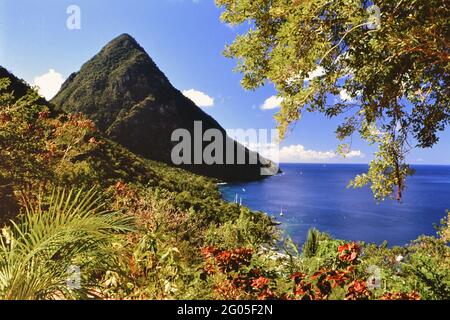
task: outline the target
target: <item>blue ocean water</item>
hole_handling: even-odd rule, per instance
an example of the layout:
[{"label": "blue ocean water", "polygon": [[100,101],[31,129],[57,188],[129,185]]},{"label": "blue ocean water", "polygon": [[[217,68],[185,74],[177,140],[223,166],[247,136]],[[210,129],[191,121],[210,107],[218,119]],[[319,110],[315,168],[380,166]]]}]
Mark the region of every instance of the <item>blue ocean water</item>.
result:
[{"label": "blue ocean water", "polygon": [[[446,209],[450,209],[450,166],[433,166],[429,165],[413,166],[417,173],[408,179],[404,197],[401,203],[391,200],[379,203],[373,199],[370,188],[356,189],[347,189],[348,182],[356,175],[366,171],[368,165],[321,164],[281,164],[283,173],[258,182],[227,184],[220,187],[224,199],[231,202],[242,197],[242,204],[252,209],[262,211],[275,216],[282,223],[281,227],[298,243],[303,243],[309,228],[314,227],[331,234],[336,238],[348,240],[361,240],[380,244],[386,239],[389,245],[405,245],[422,234],[436,235],[435,227],[446,214]],[[279,216],[282,210],[284,216]]]}]

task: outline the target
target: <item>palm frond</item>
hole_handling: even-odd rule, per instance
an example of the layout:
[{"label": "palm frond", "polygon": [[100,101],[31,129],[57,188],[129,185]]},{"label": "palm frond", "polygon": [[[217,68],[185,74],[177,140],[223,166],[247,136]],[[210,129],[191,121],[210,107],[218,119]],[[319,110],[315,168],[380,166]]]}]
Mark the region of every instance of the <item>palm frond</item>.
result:
[{"label": "palm frond", "polygon": [[[97,194],[93,190],[85,191],[68,191],[55,189],[47,202],[40,198],[38,205],[26,207],[26,215],[17,223],[12,221],[12,226],[8,229],[4,229],[0,238],[0,298],[7,299],[38,299],[79,297],[84,295],[93,287],[90,283],[90,275],[108,262],[111,246],[117,234],[133,230],[132,217],[106,211]],[[68,269],[72,264],[80,267],[83,285],[78,288],[69,288],[67,284]]]}]

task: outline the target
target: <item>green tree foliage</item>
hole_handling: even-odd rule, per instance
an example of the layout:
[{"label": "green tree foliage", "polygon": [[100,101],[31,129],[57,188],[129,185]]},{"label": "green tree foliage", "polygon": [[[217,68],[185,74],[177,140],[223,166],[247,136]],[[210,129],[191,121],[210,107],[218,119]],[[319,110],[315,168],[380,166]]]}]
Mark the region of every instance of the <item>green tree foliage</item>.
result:
[{"label": "green tree foliage", "polygon": [[[421,148],[431,147],[439,141],[438,133],[450,122],[449,92],[449,81],[450,61],[449,42],[450,26],[448,18],[450,14],[448,2],[443,0],[419,0],[413,1],[381,0],[376,1],[354,0],[291,0],[215,0],[223,8],[222,21],[236,26],[248,21],[249,25],[247,33],[238,36],[233,43],[226,48],[224,55],[238,59],[237,70],[243,73],[242,86],[247,89],[254,89],[263,85],[268,81],[273,83],[283,101],[276,117],[282,138],[288,131],[290,125],[299,120],[303,112],[320,112],[330,117],[340,116],[346,119],[336,130],[338,139],[345,140],[357,132],[370,143],[380,147],[368,173],[354,180],[352,186],[371,184],[376,198],[384,199],[388,194],[400,200],[405,184],[405,178],[412,173],[405,160],[405,155],[415,146]],[[344,97],[344,100],[328,98],[328,94]]]},{"label": "green tree foliage", "polygon": [[315,256],[319,249],[319,245],[321,241],[327,240],[331,240],[331,236],[325,233],[320,232],[320,231],[315,228],[311,228],[308,232],[307,238],[305,242],[302,247],[302,253],[304,257],[310,258]]},{"label": "green tree foliage", "polygon": [[[216,181],[153,161],[141,158],[97,133],[92,123],[80,114],[66,114],[52,115],[46,105],[35,99],[38,95],[32,90],[23,90],[25,96],[15,98],[8,90],[9,80],[5,80],[1,108],[0,141],[4,147],[1,151],[0,173],[18,203],[12,210],[15,219],[10,221],[4,210],[4,193],[0,201],[0,216],[7,224],[2,233],[4,260],[0,291],[0,298],[20,299],[84,298],[93,296],[120,298],[195,298],[208,295],[208,287],[202,294],[198,291],[205,286],[196,275],[201,265],[201,247],[211,244],[243,246],[252,244],[256,246],[273,240],[274,227],[269,217],[223,201]],[[57,186],[67,188],[95,187],[105,210],[119,213],[123,219],[132,216],[136,219],[136,230],[125,235],[98,234],[102,241],[97,244],[87,232],[99,227],[99,220],[78,221],[77,212],[95,200],[87,193],[54,199],[51,191]],[[72,264],[82,267],[82,289],[73,291],[66,286],[67,268]],[[103,249],[110,249],[113,244],[114,248],[105,261]],[[219,238],[210,237],[217,229],[222,230]],[[21,243],[19,251],[12,243]],[[90,246],[98,245],[98,249]]]},{"label": "green tree foliage", "polygon": [[24,186],[37,179],[43,179],[48,173],[46,169],[49,167],[45,165],[44,149],[46,148],[44,138],[46,134],[43,125],[39,118],[39,114],[48,112],[47,108],[36,103],[39,97],[35,92],[30,90],[30,92],[16,101],[12,92],[7,92],[11,81],[7,78],[2,78],[0,82],[0,156],[2,165],[0,173],[0,181],[2,181],[2,186],[9,184]]},{"label": "green tree foliage", "polygon": [[2,78],[0,84],[0,194],[5,194],[4,190],[12,187],[16,191],[24,195],[26,191],[39,189],[50,182],[56,183],[58,179],[68,174],[74,160],[81,155],[87,153],[95,147],[96,141],[94,134],[96,130],[93,122],[80,115],[60,115],[56,118],[52,117],[48,106],[42,103],[42,98],[33,90],[29,89],[25,95],[15,100],[13,93],[8,91],[11,81],[7,78]]},{"label": "green tree foliage", "polygon": [[[23,212],[0,231],[0,299],[61,299],[84,298],[141,299],[341,299],[449,299],[449,271],[448,220],[444,220],[438,237],[422,237],[408,246],[395,248],[336,240],[317,231],[312,231],[302,253],[292,241],[286,241],[284,255],[279,245],[279,234],[271,218],[260,212],[253,212],[244,207],[223,201],[215,180],[195,175],[184,170],[141,158],[97,133],[92,123],[79,114],[52,114],[48,104],[13,77],[14,81],[2,80],[0,94],[0,175],[2,183],[0,190],[0,217],[4,219],[5,194],[9,192],[14,197],[23,199],[11,210],[16,215]],[[368,270],[378,266],[383,287],[374,290],[367,287]],[[72,265],[80,268],[80,288],[74,279]],[[63,192],[72,188],[87,190],[83,186],[95,187],[99,194],[92,191]],[[397,148],[391,141],[387,145]],[[392,164],[381,162],[380,166]]]}]

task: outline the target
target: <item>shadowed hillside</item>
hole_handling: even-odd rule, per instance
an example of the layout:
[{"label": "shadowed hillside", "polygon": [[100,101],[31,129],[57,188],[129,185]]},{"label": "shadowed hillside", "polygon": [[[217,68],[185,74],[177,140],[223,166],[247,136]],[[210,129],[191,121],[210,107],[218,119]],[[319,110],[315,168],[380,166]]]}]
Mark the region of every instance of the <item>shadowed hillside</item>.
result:
[{"label": "shadowed hillside", "polygon": [[[202,121],[203,132],[212,128],[218,129],[226,136],[225,131],[219,124],[173,86],[144,50],[131,36],[124,34],[110,42],[95,56],[81,67],[80,71],[71,75],[63,85],[60,91],[51,102],[68,112],[82,112],[95,122],[99,129],[113,140],[121,144],[133,152],[146,158],[172,164],[171,149],[178,143],[171,141],[172,131],[181,128],[187,129],[193,137],[194,121]],[[183,165],[183,167],[193,172],[227,181],[261,179],[260,171],[262,164],[257,160],[254,165]],[[259,156],[245,148],[247,163],[252,163],[248,160]],[[245,147],[233,141],[235,150]]]}]

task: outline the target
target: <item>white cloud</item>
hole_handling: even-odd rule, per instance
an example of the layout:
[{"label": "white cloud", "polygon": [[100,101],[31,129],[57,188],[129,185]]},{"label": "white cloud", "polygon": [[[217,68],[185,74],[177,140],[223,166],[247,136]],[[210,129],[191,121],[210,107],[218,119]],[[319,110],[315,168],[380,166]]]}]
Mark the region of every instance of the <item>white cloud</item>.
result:
[{"label": "white cloud", "polygon": [[332,150],[328,151],[323,151],[307,149],[301,144],[291,145],[280,147],[277,141],[278,141],[276,137],[272,137],[272,142],[267,141],[265,142],[256,142],[257,138],[257,133],[255,133],[254,138],[249,140],[242,137],[246,136],[250,136],[247,132],[243,132],[244,136],[240,137],[235,135],[229,135],[234,139],[252,151],[257,152],[264,157],[278,163],[314,163],[345,162],[350,159],[361,159],[365,158],[365,154],[360,150],[348,150],[344,156]]},{"label": "white cloud", "polygon": [[345,89],[342,89],[339,93],[340,99],[344,102],[349,102],[353,100],[353,99]]},{"label": "white cloud", "polygon": [[47,73],[40,76],[34,77],[34,86],[37,86],[39,94],[49,100],[55,96],[61,87],[64,81],[64,79],[62,75],[54,70],[55,69],[50,69]]},{"label": "white cloud", "polygon": [[300,81],[301,81],[305,84],[307,84],[312,80],[318,77],[324,76],[326,73],[325,69],[321,66],[317,66],[313,71],[309,72],[306,78],[302,78],[301,74],[298,74],[294,75],[287,79],[287,84],[290,85],[294,84]]},{"label": "white cloud", "polygon": [[341,90],[339,93],[339,97],[342,102],[346,102],[353,103],[357,102],[358,98],[359,96],[360,98],[361,93],[362,92],[358,91],[356,97],[355,96],[351,96],[349,92],[345,89],[341,89]]},{"label": "white cloud", "polygon": [[198,91],[194,89],[188,89],[190,90],[186,90],[182,91],[183,95],[190,99],[191,100],[197,105],[200,107],[212,107],[214,104],[214,99],[206,94],[200,91]]},{"label": "white cloud", "polygon": [[[342,157],[334,151],[319,151],[310,149],[306,149],[303,145],[299,144],[297,145],[293,145],[287,146],[280,148],[279,153],[279,162],[326,162],[334,160],[342,160]],[[366,156],[359,150],[352,150],[346,154],[345,159],[355,158],[363,158]]]},{"label": "white cloud", "polygon": [[268,110],[278,108],[283,101],[283,98],[275,96],[271,96],[270,98],[266,99],[262,106],[261,104],[260,110]]},{"label": "white cloud", "polygon": [[319,66],[317,66],[316,69],[311,72],[308,73],[308,77],[303,80],[305,81],[310,81],[318,77],[325,75],[325,69],[323,67]]},{"label": "white cloud", "polygon": [[345,155],[345,158],[363,158],[366,156],[359,150],[353,150],[351,151]]}]

